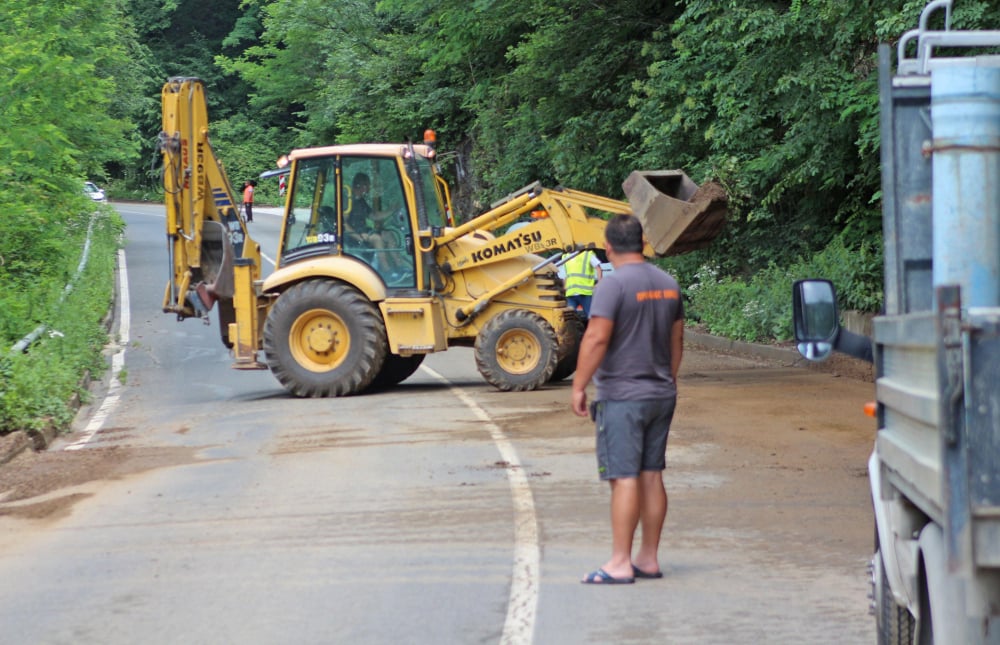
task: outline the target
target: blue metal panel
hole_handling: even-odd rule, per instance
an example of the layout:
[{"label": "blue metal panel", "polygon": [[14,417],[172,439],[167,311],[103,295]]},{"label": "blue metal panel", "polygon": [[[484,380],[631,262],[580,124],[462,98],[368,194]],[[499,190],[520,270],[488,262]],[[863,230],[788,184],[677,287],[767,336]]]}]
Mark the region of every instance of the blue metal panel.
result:
[{"label": "blue metal panel", "polygon": [[[970,330],[968,339],[969,353],[966,392],[966,421],[969,456],[970,490],[970,503],[974,514],[990,515],[1000,520],[1000,452],[1000,372],[1000,309],[986,310],[980,309],[976,314],[969,316],[968,323]],[[1000,544],[993,547],[1000,548]]]},{"label": "blue metal panel", "polygon": [[929,77],[911,78],[907,84],[895,84],[892,77],[890,48],[884,44],[879,50],[880,68],[881,147],[883,203],[883,230],[885,261],[884,314],[891,315],[933,310],[932,264],[932,165],[922,148],[931,138]]}]

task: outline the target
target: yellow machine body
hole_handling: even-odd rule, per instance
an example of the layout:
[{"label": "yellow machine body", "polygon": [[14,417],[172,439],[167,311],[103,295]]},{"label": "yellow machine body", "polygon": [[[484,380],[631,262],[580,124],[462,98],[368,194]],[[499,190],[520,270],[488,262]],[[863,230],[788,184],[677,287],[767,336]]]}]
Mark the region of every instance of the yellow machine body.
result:
[{"label": "yellow machine body", "polygon": [[[557,264],[570,254],[602,247],[607,216],[633,212],[656,237],[643,251],[650,257],[701,247],[717,235],[725,216],[724,193],[715,192],[698,201],[698,188],[680,171],[633,173],[625,187],[634,186],[641,210],[623,201],[569,189],[551,189],[535,183],[505,197],[483,214],[455,223],[448,186],[439,174],[432,145],[360,144],[299,149],[287,154],[283,168],[266,174],[288,173],[287,197],[275,271],[261,281],[259,245],[251,238],[238,211],[231,186],[209,143],[203,84],[195,78],[173,78],[164,86],[162,144],[171,276],[164,299],[164,310],[180,317],[203,317],[218,302],[224,343],[232,348],[237,368],[268,368],[297,396],[336,396],[397,384],[417,368],[424,355],[456,345],[475,346],[477,365],[487,381],[504,390],[528,390],[572,372],[582,324],[567,307]],[[683,186],[683,199],[661,192],[656,186]]]}]

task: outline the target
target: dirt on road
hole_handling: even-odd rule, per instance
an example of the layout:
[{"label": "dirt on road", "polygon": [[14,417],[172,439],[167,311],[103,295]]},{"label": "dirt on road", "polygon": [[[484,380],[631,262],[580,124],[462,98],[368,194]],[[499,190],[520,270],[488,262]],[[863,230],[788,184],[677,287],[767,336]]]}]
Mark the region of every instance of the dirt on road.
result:
[{"label": "dirt on road", "polygon": [[[830,378],[857,382],[859,398],[855,407],[831,409],[820,393],[788,390],[786,368],[796,374],[804,371],[789,351],[786,359],[711,349],[696,341],[688,345],[681,376],[683,396],[677,423],[688,430],[673,433],[672,443],[687,441],[715,444],[725,469],[732,474],[735,489],[748,492],[753,499],[741,498],[735,513],[812,490],[829,492],[812,502],[837,504],[846,480],[865,478],[865,455],[871,450],[872,423],[860,415],[863,403],[871,396],[872,366],[841,356],[807,369]],[[133,447],[122,429],[107,428],[100,431],[86,450],[23,451],[11,461],[0,466],[0,516],[40,519],[62,516],[83,493],[73,492],[87,482],[122,478],[135,473],[195,461],[193,449]],[[563,392],[555,389],[553,406],[561,407]],[[786,418],[815,420],[810,424],[782,422]],[[557,413],[551,421],[555,426],[566,423]],[[783,380],[778,388],[770,382],[777,376]],[[11,439],[0,437],[0,448]],[[742,431],[734,433],[723,430],[735,427]],[[754,368],[779,368],[778,372]],[[764,517],[768,524],[779,519]]]},{"label": "dirt on road", "polygon": [[[686,350],[679,380],[680,397],[668,445],[666,483],[671,502],[661,550],[662,584],[645,587],[643,619],[622,632],[616,618],[630,598],[624,595],[595,604],[589,625],[618,625],[614,632],[585,632],[560,603],[571,602],[582,592],[575,576],[604,559],[610,538],[607,525],[608,487],[597,480],[591,423],[570,413],[568,381],[518,395],[497,392],[478,383],[469,388],[516,447],[529,478],[537,512],[546,588],[540,606],[539,642],[661,642],[667,633],[671,642],[732,642],[736,633],[749,642],[872,643],[874,631],[867,609],[868,576],[864,568],[871,554],[873,529],[866,464],[874,439],[874,421],[862,414],[863,405],[874,396],[870,366],[844,359],[805,369],[791,353],[781,357],[714,351],[690,344]],[[211,458],[211,452],[195,447],[153,445],[135,428],[102,428],[82,450],[27,451],[0,467],[0,554],[61,525],[85,499],[123,491],[146,472]],[[478,422],[470,420],[467,440],[484,441]],[[382,394],[372,397],[372,405],[393,404]],[[333,444],[319,443],[308,450],[336,450]],[[187,435],[187,425],[172,430]],[[406,437],[405,427],[392,436]]]}]

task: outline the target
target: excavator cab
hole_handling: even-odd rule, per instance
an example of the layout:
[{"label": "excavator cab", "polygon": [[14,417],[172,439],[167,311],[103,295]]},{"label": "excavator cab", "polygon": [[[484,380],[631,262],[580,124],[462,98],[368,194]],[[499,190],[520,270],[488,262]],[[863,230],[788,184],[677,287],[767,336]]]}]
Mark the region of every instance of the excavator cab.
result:
[{"label": "excavator cab", "polygon": [[[416,163],[425,165],[414,174],[399,146],[390,145],[332,146],[319,155],[315,150],[293,152],[288,217],[281,244],[280,268],[301,260],[333,255],[353,258],[370,267],[390,289],[421,289],[415,243],[422,230],[438,230],[447,223],[447,196],[440,193],[436,176],[427,158],[416,154]],[[419,188],[410,176],[416,176]]]}]

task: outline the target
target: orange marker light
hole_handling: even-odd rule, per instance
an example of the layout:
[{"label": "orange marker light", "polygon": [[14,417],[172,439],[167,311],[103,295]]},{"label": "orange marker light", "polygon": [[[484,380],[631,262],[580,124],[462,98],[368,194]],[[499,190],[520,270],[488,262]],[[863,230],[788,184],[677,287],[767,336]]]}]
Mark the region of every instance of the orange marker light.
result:
[{"label": "orange marker light", "polygon": [[868,416],[874,418],[877,412],[877,402],[873,401],[869,401],[864,406],[864,413]]},{"label": "orange marker light", "polygon": [[539,219],[548,217],[547,211],[543,209],[538,209],[540,210],[535,210],[530,213],[531,218],[535,219]]}]

